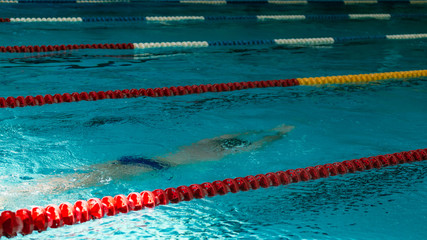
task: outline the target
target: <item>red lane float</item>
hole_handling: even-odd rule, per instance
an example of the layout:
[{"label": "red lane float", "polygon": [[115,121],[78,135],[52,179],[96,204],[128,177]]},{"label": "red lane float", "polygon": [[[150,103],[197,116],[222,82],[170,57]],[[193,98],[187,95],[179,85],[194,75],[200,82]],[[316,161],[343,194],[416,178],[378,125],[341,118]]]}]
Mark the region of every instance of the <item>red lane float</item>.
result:
[{"label": "red lane float", "polygon": [[46,207],[34,207],[31,211],[27,209],[20,209],[15,212],[9,211],[3,211],[0,215],[0,236],[13,237],[18,234],[27,235],[35,231],[45,231],[48,227],[54,228],[86,222],[92,219],[97,219],[131,211],[137,211],[146,208],[150,208],[171,203],[175,203],[230,193],[234,193],[268,187],[319,179],[340,174],[353,173],[361,171],[417,161],[427,160],[427,148],[410,151],[388,154],[321,165],[284,171],[272,172],[265,174],[250,175],[245,177],[227,178],[221,181],[206,182],[202,184],[193,184],[189,186],[182,186],[175,188],[159,189],[152,191],[144,191],[140,193],[133,192],[126,196],[121,194],[114,197],[106,196],[101,199],[92,198],[87,201],[79,200],[73,205],[69,203],[63,203],[58,206],[51,204]]},{"label": "red lane float", "polygon": [[116,99],[142,97],[157,97],[183,95],[196,94],[208,92],[214,92],[233,91],[251,88],[282,87],[287,87],[299,85],[298,79],[287,79],[285,80],[272,80],[264,81],[242,82],[215,84],[206,84],[187,86],[171,87],[140,89],[131,89],[117,90],[101,91],[97,92],[93,91],[88,93],[84,92],[79,93],[75,92],[71,94],[67,93],[61,94],[56,94],[52,95],[48,94],[44,96],[40,95],[23,97],[24,96],[0,98],[0,108],[10,108],[32,106],[41,106],[47,104],[84,101],[94,101],[106,99]]},{"label": "red lane float", "polygon": [[[78,44],[70,45],[72,44],[66,45],[45,45],[37,46],[39,45],[31,46],[0,46],[0,52],[19,53],[28,52],[32,53],[33,52],[47,52],[58,51],[82,49],[134,49],[134,43],[124,43],[110,44],[106,43],[104,44],[82,44],[76,45]],[[1,19],[0,17],[0,22],[10,22],[10,19]]]}]

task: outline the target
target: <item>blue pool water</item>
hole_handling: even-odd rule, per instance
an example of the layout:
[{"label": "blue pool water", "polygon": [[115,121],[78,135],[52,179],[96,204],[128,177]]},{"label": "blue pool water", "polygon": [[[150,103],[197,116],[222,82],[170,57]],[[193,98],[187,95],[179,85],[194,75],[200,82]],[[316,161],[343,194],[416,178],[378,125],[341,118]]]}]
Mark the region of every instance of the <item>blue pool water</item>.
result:
[{"label": "blue pool water", "polygon": [[[71,103],[0,110],[0,210],[13,210],[112,195],[177,186],[314,165],[426,147],[427,83],[424,78],[354,85],[272,88],[161,98],[141,98]],[[278,187],[239,193],[148,209],[30,235],[22,239],[139,239],[143,237],[163,238],[334,239],[422,239],[427,236],[426,227],[427,165],[423,162]],[[422,69],[426,68],[426,40],[361,42],[329,46],[294,48],[268,46],[246,47],[223,47],[193,50],[156,50],[148,52],[129,50],[82,50],[63,53],[35,54],[0,54],[0,97],[14,96],[216,83]],[[248,39],[258,39],[415,33],[426,32],[427,19],[402,19],[386,21],[371,20],[363,21],[230,22],[177,24],[103,23],[72,24],[56,23],[1,24],[0,45],[73,44],[87,43]],[[55,187],[59,176],[69,176],[75,173],[91,174],[86,167],[131,155],[159,156],[206,138],[231,133],[270,129],[282,123],[294,125],[295,129],[286,137],[257,151],[231,155],[221,160],[190,164],[116,180],[104,174],[95,186],[84,185],[64,191]],[[138,4],[101,7],[51,6],[44,8],[31,5],[20,7],[8,6],[0,9],[1,17],[30,16],[235,15],[272,14],[391,13],[424,13],[426,8],[391,6],[314,7],[224,6],[220,7],[194,6],[187,8],[180,6],[139,8]]]}]

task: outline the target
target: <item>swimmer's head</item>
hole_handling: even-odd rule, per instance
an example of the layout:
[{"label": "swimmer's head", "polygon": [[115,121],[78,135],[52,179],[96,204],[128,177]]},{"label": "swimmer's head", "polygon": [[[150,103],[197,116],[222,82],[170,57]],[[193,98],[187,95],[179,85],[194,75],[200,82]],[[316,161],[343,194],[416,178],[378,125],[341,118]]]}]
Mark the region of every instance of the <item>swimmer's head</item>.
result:
[{"label": "swimmer's head", "polygon": [[220,146],[224,149],[231,149],[237,147],[242,147],[250,145],[250,142],[245,140],[243,140],[236,138],[232,138],[228,139],[223,139],[219,140],[219,142]]}]

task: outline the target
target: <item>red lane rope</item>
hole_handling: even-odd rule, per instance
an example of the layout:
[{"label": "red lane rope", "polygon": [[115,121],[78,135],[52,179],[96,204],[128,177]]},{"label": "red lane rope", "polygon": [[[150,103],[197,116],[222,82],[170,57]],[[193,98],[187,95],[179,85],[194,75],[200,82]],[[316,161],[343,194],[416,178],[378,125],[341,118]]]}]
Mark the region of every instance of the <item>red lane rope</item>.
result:
[{"label": "red lane rope", "polygon": [[30,106],[41,106],[45,104],[85,101],[94,101],[106,99],[114,99],[140,97],[144,96],[151,97],[157,97],[183,95],[203,93],[206,92],[212,92],[233,91],[251,88],[280,87],[286,87],[299,85],[299,81],[296,79],[288,79],[284,80],[255,81],[243,82],[239,82],[215,84],[203,84],[199,85],[171,87],[140,89],[132,89],[102,91],[96,92],[95,91],[89,92],[56,94],[52,95],[48,94],[44,96],[40,95],[23,97],[24,96],[0,98],[0,108],[10,108]]},{"label": "red lane rope", "polygon": [[94,219],[98,219],[108,216],[140,210],[144,208],[153,208],[160,205],[166,205],[170,203],[175,203],[230,193],[235,193],[242,191],[254,190],[304,181],[314,180],[331,176],[350,173],[417,161],[427,160],[427,148],[416,150],[350,160],[284,171],[273,172],[251,176],[232,178],[199,184],[194,184],[187,186],[180,186],[176,188],[158,189],[153,191],[133,192],[126,196],[121,194],[114,197],[106,196],[101,199],[92,198],[87,201],[79,200],[74,205],[70,203],[63,203],[59,205],[51,204],[46,207],[35,207],[30,210],[26,209],[20,209],[14,212],[10,211],[3,211],[0,216],[0,236],[13,237],[18,234],[27,235],[34,231],[43,232],[49,227],[54,228],[81,223]]},{"label": "red lane rope", "polygon": [[[47,52],[58,51],[78,49],[134,49],[133,43],[117,43],[115,44],[111,43],[99,44],[78,44],[80,45],[75,44],[71,45],[72,44],[66,45],[45,45],[37,46],[39,45],[31,46],[0,46],[0,52],[20,53],[25,52]],[[6,22],[10,21],[9,19],[5,19],[2,21]]]}]

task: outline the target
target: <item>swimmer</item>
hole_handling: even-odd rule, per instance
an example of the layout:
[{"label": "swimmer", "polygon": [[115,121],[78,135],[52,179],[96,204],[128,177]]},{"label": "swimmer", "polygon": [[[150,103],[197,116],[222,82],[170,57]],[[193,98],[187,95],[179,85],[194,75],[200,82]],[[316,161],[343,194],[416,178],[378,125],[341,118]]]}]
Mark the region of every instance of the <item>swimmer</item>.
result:
[{"label": "swimmer", "polygon": [[[244,132],[244,133],[228,134],[208,139],[204,139],[190,145],[181,147],[178,151],[164,155],[150,158],[138,156],[125,156],[120,159],[100,164],[91,165],[86,168],[87,173],[79,173],[58,177],[53,177],[42,181],[32,188],[32,192],[45,193],[52,193],[65,191],[72,188],[87,187],[103,184],[107,184],[111,180],[115,180],[128,178],[139,175],[146,172],[165,169],[176,166],[206,161],[211,161],[218,160],[232,154],[251,151],[258,150],[270,143],[280,139],[286,134],[291,131],[294,127],[283,124],[269,130]],[[244,140],[249,138],[257,140],[252,141]]]}]

